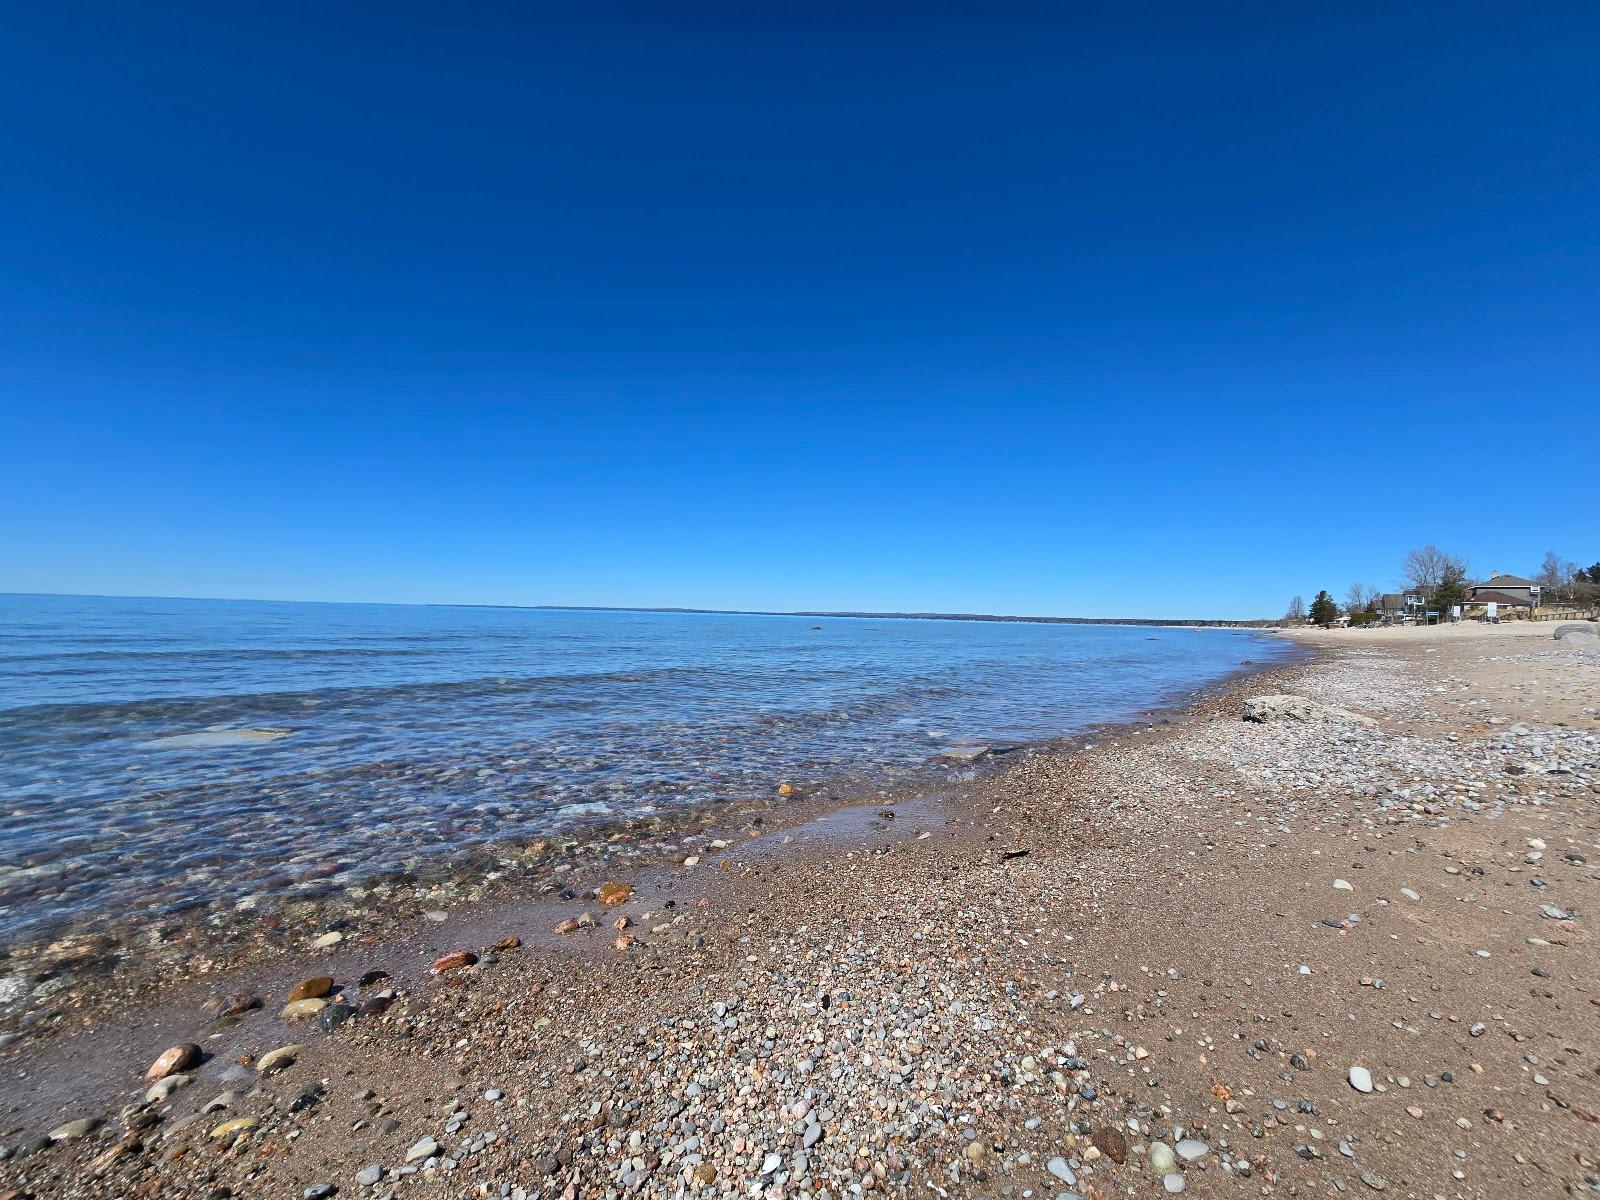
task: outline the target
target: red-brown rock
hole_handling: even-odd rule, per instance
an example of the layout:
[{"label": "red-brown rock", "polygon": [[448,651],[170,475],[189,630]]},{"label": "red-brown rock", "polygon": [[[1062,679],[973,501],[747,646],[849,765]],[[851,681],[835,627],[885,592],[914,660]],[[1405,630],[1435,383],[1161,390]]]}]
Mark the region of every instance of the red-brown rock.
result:
[{"label": "red-brown rock", "polygon": [[1128,1151],[1127,1143],[1123,1134],[1113,1127],[1103,1126],[1096,1129],[1092,1137],[1093,1144],[1107,1157],[1120,1166],[1126,1162]]},{"label": "red-brown rock", "polygon": [[174,1045],[162,1053],[146,1072],[145,1080],[152,1083],[177,1073],[185,1071],[199,1064],[202,1056],[200,1046],[190,1043]]},{"label": "red-brown rock", "polygon": [[478,962],[478,956],[471,952],[462,950],[450,953],[436,960],[431,967],[431,974],[438,975],[472,966]]},{"label": "red-brown rock", "polygon": [[320,976],[305,979],[296,984],[291,990],[288,997],[290,1003],[302,1000],[326,997],[332,991],[334,980],[329,976]]}]

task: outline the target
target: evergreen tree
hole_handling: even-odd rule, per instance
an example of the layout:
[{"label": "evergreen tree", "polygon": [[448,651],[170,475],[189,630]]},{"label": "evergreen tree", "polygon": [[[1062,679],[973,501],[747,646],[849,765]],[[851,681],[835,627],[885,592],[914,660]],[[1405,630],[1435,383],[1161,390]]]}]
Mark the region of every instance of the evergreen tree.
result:
[{"label": "evergreen tree", "polygon": [[1323,589],[1318,592],[1311,605],[1309,614],[1314,624],[1329,625],[1338,619],[1338,606],[1327,590]]},{"label": "evergreen tree", "polygon": [[1432,606],[1443,616],[1448,614],[1453,605],[1463,604],[1467,598],[1465,569],[1455,564],[1449,564],[1443,571],[1440,582],[1431,597]]}]

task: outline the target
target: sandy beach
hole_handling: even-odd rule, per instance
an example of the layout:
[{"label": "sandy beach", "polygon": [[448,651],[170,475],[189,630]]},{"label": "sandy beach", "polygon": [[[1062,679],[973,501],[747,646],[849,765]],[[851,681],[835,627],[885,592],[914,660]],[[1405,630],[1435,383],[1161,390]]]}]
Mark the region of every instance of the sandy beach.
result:
[{"label": "sandy beach", "polygon": [[[1600,1159],[1600,968],[1591,933],[1600,881],[1600,642],[1556,642],[1549,625],[1294,633],[1317,653],[1309,662],[1248,677],[1187,710],[1063,748],[1024,749],[938,793],[891,793],[786,830],[733,829],[689,862],[628,877],[573,879],[574,896],[461,908],[386,940],[348,939],[286,965],[173,985],[156,1004],[0,1050],[0,1197],[317,1197],[862,1196],[1363,1195],[1486,1197],[1596,1194]],[[1244,701],[1287,694],[1312,702],[1311,720],[1242,721]]]}]

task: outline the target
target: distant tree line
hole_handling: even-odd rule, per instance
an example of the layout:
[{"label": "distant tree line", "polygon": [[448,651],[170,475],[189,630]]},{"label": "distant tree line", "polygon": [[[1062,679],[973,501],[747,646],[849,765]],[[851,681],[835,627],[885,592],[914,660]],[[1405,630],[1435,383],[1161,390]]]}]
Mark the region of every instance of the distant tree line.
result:
[{"label": "distant tree line", "polygon": [[[1406,593],[1418,595],[1429,609],[1446,615],[1453,606],[1466,603],[1475,583],[1469,576],[1467,559],[1430,544],[1409,551],[1401,562],[1401,587]],[[1376,587],[1357,581],[1347,588],[1342,605],[1336,602],[1326,588],[1318,591],[1308,609],[1301,595],[1292,597],[1281,623],[1289,626],[1309,622],[1328,626],[1343,617],[1359,624],[1378,620],[1382,594]],[[1532,581],[1541,588],[1541,604],[1588,606],[1600,599],[1600,560],[1583,569],[1552,551],[1546,554],[1540,570]]]}]

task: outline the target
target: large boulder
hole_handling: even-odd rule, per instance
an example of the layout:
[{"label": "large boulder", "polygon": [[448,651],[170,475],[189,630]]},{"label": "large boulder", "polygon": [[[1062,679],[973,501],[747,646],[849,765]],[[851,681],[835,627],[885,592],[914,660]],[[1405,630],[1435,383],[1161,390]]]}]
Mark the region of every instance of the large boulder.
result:
[{"label": "large boulder", "polygon": [[1555,640],[1564,642],[1571,641],[1586,643],[1600,643],[1600,626],[1592,622],[1568,622],[1557,626],[1554,632]]},{"label": "large boulder", "polygon": [[1319,723],[1334,723],[1373,728],[1377,724],[1373,719],[1335,706],[1319,704],[1302,697],[1289,694],[1281,694],[1251,698],[1244,701],[1242,715],[1245,721],[1261,723],[1284,722]]}]

